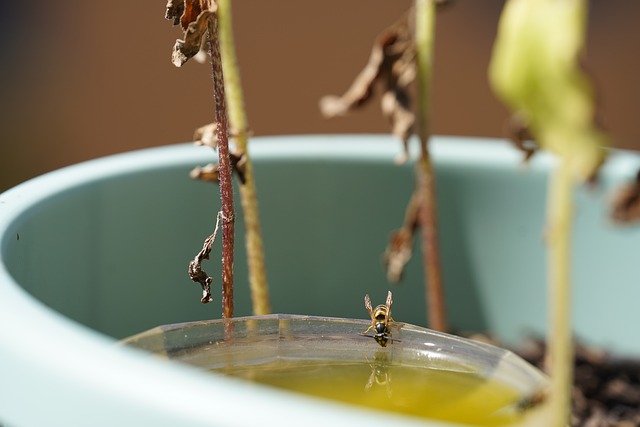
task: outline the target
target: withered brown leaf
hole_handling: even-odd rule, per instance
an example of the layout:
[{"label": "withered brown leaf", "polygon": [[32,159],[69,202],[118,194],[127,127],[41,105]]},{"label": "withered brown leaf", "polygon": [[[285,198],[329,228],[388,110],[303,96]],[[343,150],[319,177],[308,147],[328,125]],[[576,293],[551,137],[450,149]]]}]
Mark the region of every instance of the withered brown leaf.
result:
[{"label": "withered brown leaf", "polygon": [[[189,24],[197,20],[197,18],[201,13],[204,10],[210,9],[211,12],[215,11],[215,2],[210,2],[206,0],[168,0],[166,7],[165,18],[173,21],[173,25],[181,24],[183,31],[187,30]],[[212,3],[211,7],[208,3]]]},{"label": "withered brown leaf", "polygon": [[[189,25],[193,22],[197,21],[198,16],[202,13],[202,11],[207,9],[206,5],[203,5],[201,1],[188,0],[184,0],[184,10],[182,15],[180,19],[181,26],[183,31],[187,31]],[[212,13],[215,10],[211,10]]]},{"label": "withered brown leaf", "polygon": [[403,228],[393,232],[391,236],[383,257],[383,261],[385,265],[387,273],[387,279],[393,283],[397,283],[401,281],[404,271],[406,265],[412,257],[413,247],[413,234]]},{"label": "withered brown leaf", "polygon": [[166,7],[165,19],[172,20],[174,26],[179,24],[181,21],[181,16],[183,15],[185,8],[185,4],[184,0],[168,0]]},{"label": "withered brown leaf", "polygon": [[377,37],[365,68],[360,72],[346,92],[341,96],[326,96],[321,99],[319,104],[322,114],[327,118],[342,116],[365,105],[371,98],[376,84],[382,85],[381,107],[383,114],[390,122],[392,129],[392,133],[402,140],[405,148],[405,156],[408,149],[407,144],[412,131],[415,120],[415,115],[411,107],[410,86],[415,79],[416,74],[415,53],[415,44],[412,25],[413,21],[413,10],[410,10],[398,21],[386,29]]},{"label": "withered brown leaf", "polygon": [[634,181],[619,188],[614,196],[612,204],[611,217],[615,222],[622,224],[626,224],[638,221],[640,220],[640,169]]},{"label": "withered brown leaf", "polygon": [[[215,123],[211,123],[196,129],[194,136],[195,145],[206,146],[216,150],[218,145],[218,140]],[[219,165],[211,163],[203,167],[197,166],[190,173],[191,178],[209,182],[219,183]],[[241,183],[245,184],[245,177],[246,157],[244,153],[235,149],[229,153],[232,171],[236,173]]]},{"label": "withered brown leaf", "polygon": [[383,261],[386,268],[388,280],[393,283],[399,282],[402,278],[406,264],[408,263],[412,256],[414,235],[419,223],[418,213],[420,208],[418,195],[414,192],[407,206],[404,221],[401,228],[393,232],[386,247],[383,257]]},{"label": "withered brown leaf", "polygon": [[169,0],[166,7],[165,19],[172,20],[174,26],[179,23],[184,32],[184,40],[178,39],[174,45],[172,57],[172,62],[175,66],[180,67],[199,52],[204,38],[207,34],[209,17],[218,10],[215,1],[195,0]]},{"label": "withered brown leaf", "polygon": [[[219,164],[215,163],[210,163],[203,167],[199,166],[194,167],[190,173],[190,178],[208,182],[219,183]],[[242,155],[239,156],[233,153],[229,153],[232,170],[237,176],[241,184],[246,184],[246,156]]]},{"label": "withered brown leaf", "polygon": [[200,145],[209,147],[217,151],[218,140],[216,130],[216,126],[215,122],[199,127],[194,133],[194,140],[196,145]]},{"label": "withered brown leaf", "polygon": [[209,259],[213,244],[215,241],[219,227],[222,212],[220,211],[217,215],[215,228],[213,232],[204,242],[202,248],[189,264],[188,269],[188,274],[192,281],[199,283],[202,288],[202,295],[201,302],[204,304],[213,301],[211,290],[211,286],[213,279],[202,268],[202,262]]},{"label": "withered brown leaf", "polygon": [[210,182],[219,183],[219,165],[216,163],[210,163],[204,166],[195,166],[191,171],[189,175],[193,179],[194,179],[206,182]]}]

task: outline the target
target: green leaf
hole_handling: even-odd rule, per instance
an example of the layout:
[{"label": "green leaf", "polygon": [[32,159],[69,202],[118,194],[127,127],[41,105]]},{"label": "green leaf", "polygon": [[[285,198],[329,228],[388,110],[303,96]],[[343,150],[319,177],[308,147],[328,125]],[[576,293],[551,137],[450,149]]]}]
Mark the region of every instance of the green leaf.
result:
[{"label": "green leaf", "polygon": [[596,106],[592,89],[588,78],[579,65],[579,57],[582,51],[585,37],[586,13],[586,2],[582,0],[509,0],[502,13],[489,71],[490,82],[495,92],[526,124],[541,148],[554,153],[567,163],[574,179],[587,180],[593,177],[604,160],[606,153],[607,137],[598,128],[594,120]]}]

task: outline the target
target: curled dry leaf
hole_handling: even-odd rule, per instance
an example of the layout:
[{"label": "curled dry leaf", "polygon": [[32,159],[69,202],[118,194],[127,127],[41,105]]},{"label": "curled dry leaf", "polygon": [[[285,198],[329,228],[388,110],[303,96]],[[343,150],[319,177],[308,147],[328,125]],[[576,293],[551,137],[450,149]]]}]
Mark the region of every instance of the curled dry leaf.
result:
[{"label": "curled dry leaf", "polygon": [[176,40],[172,56],[172,63],[179,68],[181,66],[192,57],[196,55],[200,51],[200,47],[202,43],[202,39],[208,31],[208,21],[210,14],[207,10],[200,14],[195,22],[191,23],[185,32],[185,40]]},{"label": "curled dry leaf", "polygon": [[185,4],[184,0],[169,0],[166,6],[165,19],[172,20],[172,24],[175,26],[181,23],[181,18],[185,10]]},{"label": "curled dry leaf", "polygon": [[640,220],[640,169],[633,183],[625,185],[618,189],[613,199],[611,214],[611,218],[616,222],[621,224],[625,224],[638,221]]},{"label": "curled dry leaf", "polygon": [[203,292],[201,300],[202,304],[208,303],[213,301],[211,290],[211,286],[213,279],[202,269],[201,262],[199,262],[194,259],[190,262],[188,271],[190,278],[194,281],[199,283],[202,287]]},{"label": "curled dry leaf", "polygon": [[413,234],[404,228],[393,231],[383,257],[383,261],[385,265],[389,282],[396,283],[400,282],[402,278],[406,264],[408,263],[412,256],[413,244]]},{"label": "curled dry leaf", "polygon": [[200,181],[219,183],[219,164],[211,163],[204,166],[195,166],[190,173],[190,177],[193,179],[202,180]]},{"label": "curled dry leaf", "polygon": [[220,211],[217,216],[214,232],[208,237],[205,240],[202,248],[189,264],[188,273],[191,280],[200,284],[203,292],[201,300],[203,304],[213,301],[211,290],[211,285],[213,280],[202,268],[202,262],[208,259],[219,228],[220,220],[222,216],[222,212]]},{"label": "curled dry leaf", "polygon": [[[215,123],[211,123],[197,129],[194,134],[194,140],[196,145],[206,146],[216,150],[218,145],[218,140]],[[190,173],[191,178],[209,182],[219,183],[219,165],[211,163],[203,167],[197,166]],[[246,160],[244,153],[237,151],[229,153],[232,171],[236,173],[241,183],[245,184]]]},{"label": "curled dry leaf", "polygon": [[[219,175],[219,165],[216,163],[211,163],[203,167],[197,166],[190,172],[190,176],[192,179],[196,179],[207,182],[219,183],[220,176]],[[235,172],[241,184],[246,184],[246,158],[244,155],[238,156],[233,153],[229,153],[232,171]]]},{"label": "curled dry leaf", "polygon": [[376,84],[382,86],[381,108],[385,117],[390,121],[393,133],[403,141],[406,156],[408,140],[413,128],[415,117],[411,107],[411,97],[409,93],[409,87],[416,77],[415,52],[415,45],[411,23],[413,22],[413,11],[410,11],[398,21],[383,31],[377,38],[372,49],[369,60],[364,69],[360,72],[346,92],[341,96],[326,96],[321,99],[319,104],[322,114],[327,118],[342,116],[366,104],[371,98]]},{"label": "curled dry leaf", "polygon": [[214,122],[196,129],[194,136],[194,140],[196,145],[200,145],[209,147],[217,151],[218,140],[216,130],[216,125]]},{"label": "curled dry leaf", "polygon": [[419,220],[418,214],[420,206],[417,194],[415,192],[411,198],[407,207],[403,224],[401,228],[393,232],[390,238],[383,257],[383,261],[386,268],[388,280],[393,283],[399,282],[402,278],[405,267],[411,258],[413,249],[414,234],[418,226]]},{"label": "curled dry leaf", "polygon": [[180,67],[191,58],[195,56],[200,50],[203,40],[206,36],[208,31],[208,21],[211,15],[216,12],[217,6],[215,2],[211,2],[190,0],[169,0],[166,7],[165,18],[171,20],[174,25],[180,24],[184,32],[184,40],[178,39],[174,46],[172,57],[172,61],[175,66]]}]

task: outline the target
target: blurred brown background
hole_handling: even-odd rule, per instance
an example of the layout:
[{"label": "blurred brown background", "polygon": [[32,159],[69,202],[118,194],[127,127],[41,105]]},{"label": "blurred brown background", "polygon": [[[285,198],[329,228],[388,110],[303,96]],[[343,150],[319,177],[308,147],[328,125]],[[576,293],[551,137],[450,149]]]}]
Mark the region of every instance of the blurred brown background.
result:
[{"label": "blurred brown background", "polygon": [[[0,103],[0,190],[52,169],[96,157],[134,149],[189,141],[195,128],[212,120],[212,104],[209,66],[190,62],[179,70],[170,63],[171,48],[181,33],[163,18],[165,0],[92,2],[76,0],[4,2],[0,46],[2,53],[0,76],[2,95]],[[387,132],[387,126],[375,104],[350,117],[323,121],[316,106],[321,95],[342,93],[366,62],[375,35],[410,6],[411,0],[242,0],[234,2],[236,40],[250,123],[256,135],[310,133]],[[459,0],[438,15],[433,122],[435,134],[502,136],[506,112],[488,90],[486,71],[502,0]],[[640,149],[640,55],[640,1],[591,1],[587,62],[597,81],[602,103],[602,119],[618,147]]]}]

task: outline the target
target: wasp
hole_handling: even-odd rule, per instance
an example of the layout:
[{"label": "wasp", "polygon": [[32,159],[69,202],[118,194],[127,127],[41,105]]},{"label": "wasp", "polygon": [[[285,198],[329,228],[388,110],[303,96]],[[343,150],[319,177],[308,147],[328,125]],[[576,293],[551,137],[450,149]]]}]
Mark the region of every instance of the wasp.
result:
[{"label": "wasp", "polygon": [[392,334],[389,326],[395,321],[391,318],[391,312],[390,308],[392,303],[392,294],[390,290],[388,293],[385,305],[379,305],[373,310],[369,295],[367,294],[364,299],[365,306],[371,318],[371,326],[361,334],[367,336],[366,333],[373,329],[375,334],[372,336],[380,346],[385,347],[387,346],[388,341],[395,341],[391,339]]}]

